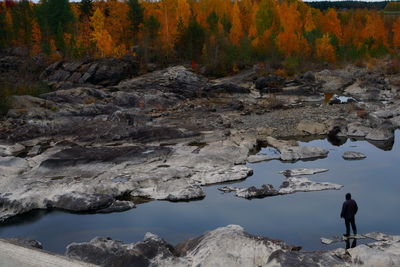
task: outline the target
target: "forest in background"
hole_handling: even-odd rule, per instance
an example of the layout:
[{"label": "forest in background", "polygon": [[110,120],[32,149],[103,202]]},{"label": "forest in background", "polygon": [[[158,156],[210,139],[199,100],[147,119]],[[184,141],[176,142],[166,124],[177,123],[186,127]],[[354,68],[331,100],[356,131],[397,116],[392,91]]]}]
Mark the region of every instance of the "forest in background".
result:
[{"label": "forest in background", "polygon": [[[388,15],[383,11],[371,9],[352,9],[346,10],[329,8],[323,11],[298,0],[235,0],[176,0],[144,1],[133,0],[121,1],[112,0],[102,1],[83,0],[79,2],[70,2],[66,0],[41,0],[38,4],[25,0],[17,1],[7,0],[0,3],[0,48],[23,47],[28,50],[31,57],[41,55],[50,61],[98,57],[122,57],[127,55],[136,56],[142,64],[154,63],[161,65],[192,62],[192,66],[199,64],[206,67],[208,75],[219,76],[234,72],[258,62],[269,62],[276,65],[278,74],[291,75],[306,62],[354,62],[358,60],[368,60],[389,54],[397,56],[397,50],[400,46],[400,18],[396,15]],[[387,5],[394,10],[398,10],[398,2],[392,2]]]}]

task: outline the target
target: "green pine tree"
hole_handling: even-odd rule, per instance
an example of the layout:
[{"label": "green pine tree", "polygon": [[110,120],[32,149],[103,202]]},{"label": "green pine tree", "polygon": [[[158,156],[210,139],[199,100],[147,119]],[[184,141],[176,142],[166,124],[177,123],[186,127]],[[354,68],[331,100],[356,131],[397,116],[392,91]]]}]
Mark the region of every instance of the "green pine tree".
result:
[{"label": "green pine tree", "polygon": [[72,12],[70,4],[68,0],[41,0],[39,4],[36,8],[36,13],[41,30],[43,39],[46,41],[42,44],[43,48],[43,51],[51,52],[48,48],[50,47],[48,43],[50,39],[55,39],[57,48],[63,55],[67,54],[65,42],[64,37],[64,33],[72,33],[74,27],[75,19]]},{"label": "green pine tree", "polygon": [[[144,22],[144,9],[138,0],[128,0],[129,11],[128,16],[131,23],[133,33],[135,42],[137,41],[137,37],[139,32],[140,25]],[[153,22],[149,21],[149,22],[154,23],[154,20]]]}]

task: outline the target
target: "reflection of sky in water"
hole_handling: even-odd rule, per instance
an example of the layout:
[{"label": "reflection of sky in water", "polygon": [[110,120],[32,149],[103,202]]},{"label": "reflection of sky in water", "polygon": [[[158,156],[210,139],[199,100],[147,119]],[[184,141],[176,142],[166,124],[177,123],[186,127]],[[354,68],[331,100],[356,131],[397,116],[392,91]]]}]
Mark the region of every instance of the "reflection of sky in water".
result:
[{"label": "reflection of sky in water", "polygon": [[[16,223],[0,227],[0,236],[5,237],[21,236],[34,238],[42,242],[45,248],[63,254],[67,243],[87,241],[96,236],[105,236],[128,242],[141,241],[145,232],[153,232],[171,243],[176,243],[188,238],[198,236],[206,231],[230,224],[238,224],[244,227],[249,233],[262,235],[283,240],[291,244],[303,246],[304,250],[326,249],[336,247],[321,245],[319,238],[340,235],[344,232],[344,223],[339,217],[340,209],[346,192],[351,192],[359,207],[359,213],[355,219],[360,233],[380,231],[392,234],[400,234],[400,214],[398,208],[400,201],[400,178],[398,174],[400,170],[400,154],[397,152],[399,145],[395,145],[391,151],[382,151],[364,141],[354,142],[349,140],[342,147],[334,147],[324,140],[316,140],[304,145],[315,145],[330,149],[328,158],[314,161],[290,163],[273,161],[249,165],[254,169],[254,176],[234,185],[243,186],[260,185],[268,182],[278,187],[284,178],[278,171],[290,168],[327,168],[331,171],[308,177],[312,180],[338,183],[345,186],[342,190],[301,193],[253,200],[238,199],[232,194],[223,194],[217,190],[218,186],[204,187],[207,195],[204,200],[185,203],[172,203],[164,201],[156,201],[140,205],[135,209],[123,213],[75,215],[58,211],[49,213],[43,212],[34,213],[22,223]],[[349,150],[365,153],[367,158],[360,161],[346,161],[341,158],[342,153]],[[344,247],[346,243],[340,243],[335,245]]]}]

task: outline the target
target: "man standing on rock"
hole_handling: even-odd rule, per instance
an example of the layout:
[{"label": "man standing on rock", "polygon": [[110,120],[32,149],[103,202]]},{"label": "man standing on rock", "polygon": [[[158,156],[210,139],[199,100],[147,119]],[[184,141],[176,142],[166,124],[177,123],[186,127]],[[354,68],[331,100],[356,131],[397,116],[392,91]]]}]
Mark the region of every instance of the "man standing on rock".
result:
[{"label": "man standing on rock", "polygon": [[355,214],[357,213],[358,209],[358,208],[357,204],[355,200],[351,199],[351,194],[347,192],[346,196],[346,200],[343,204],[341,214],[341,218],[344,218],[345,222],[346,230],[346,234],[344,234],[344,237],[349,237],[350,235],[350,223],[352,228],[354,236],[355,235],[357,235],[357,229],[355,223]]}]

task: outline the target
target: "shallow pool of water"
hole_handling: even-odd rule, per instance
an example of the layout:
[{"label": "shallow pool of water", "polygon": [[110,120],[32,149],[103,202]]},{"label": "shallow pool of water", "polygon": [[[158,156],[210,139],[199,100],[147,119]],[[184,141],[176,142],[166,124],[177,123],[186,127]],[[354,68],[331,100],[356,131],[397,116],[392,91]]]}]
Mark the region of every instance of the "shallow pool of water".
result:
[{"label": "shallow pool of water", "polygon": [[[285,177],[277,172],[292,168],[328,168],[328,172],[310,176],[310,180],[331,182],[344,185],[343,190],[298,193],[261,199],[249,200],[238,198],[231,194],[224,194],[216,189],[222,185],[205,187],[206,195],[205,200],[182,203],[173,203],[165,201],[154,201],[140,205],[135,209],[121,213],[103,214],[73,214],[60,211],[36,211],[20,216],[0,225],[0,237],[14,237],[19,236],[32,238],[42,242],[46,250],[63,253],[68,243],[88,241],[97,236],[109,237],[126,242],[135,242],[141,240],[146,232],[151,232],[160,236],[170,243],[175,244],[188,238],[197,236],[207,231],[230,224],[239,224],[248,232],[282,240],[290,244],[303,246],[303,250],[317,250],[344,247],[344,243],[328,246],[320,244],[320,237],[329,237],[344,234],[344,223],[339,216],[345,193],[351,192],[359,207],[359,212],[356,218],[359,234],[376,231],[400,235],[400,215],[399,211],[400,197],[400,161],[399,144],[395,144],[390,151],[381,150],[365,141],[348,141],[340,147],[332,145],[325,140],[315,140],[302,145],[315,145],[331,150],[327,158],[313,161],[290,163],[275,161],[249,164],[254,170],[254,175],[234,185],[239,186],[258,186],[268,183],[278,187]],[[367,155],[366,159],[358,161],[347,161],[341,158],[344,151],[358,151]],[[396,138],[400,137],[397,131]]]}]

